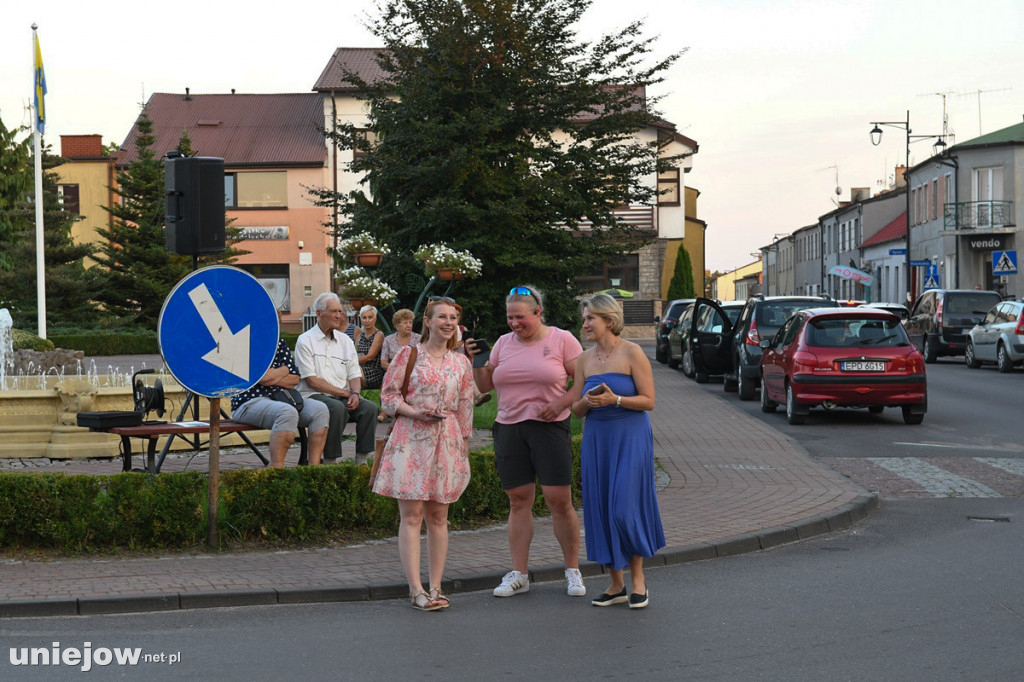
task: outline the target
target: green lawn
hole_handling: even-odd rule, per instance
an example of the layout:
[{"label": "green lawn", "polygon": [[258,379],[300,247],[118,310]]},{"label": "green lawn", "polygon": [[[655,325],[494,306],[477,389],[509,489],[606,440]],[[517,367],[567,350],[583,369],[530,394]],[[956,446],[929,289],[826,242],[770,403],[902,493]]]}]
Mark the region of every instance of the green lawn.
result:
[{"label": "green lawn", "polygon": [[[491,429],[497,414],[497,402],[495,398],[474,409],[474,421],[473,425],[474,429]],[[578,435],[582,433],[582,421],[575,417],[571,418],[571,431],[573,435]],[[367,390],[363,392],[363,396],[374,401],[379,405],[379,391],[375,390]]]}]

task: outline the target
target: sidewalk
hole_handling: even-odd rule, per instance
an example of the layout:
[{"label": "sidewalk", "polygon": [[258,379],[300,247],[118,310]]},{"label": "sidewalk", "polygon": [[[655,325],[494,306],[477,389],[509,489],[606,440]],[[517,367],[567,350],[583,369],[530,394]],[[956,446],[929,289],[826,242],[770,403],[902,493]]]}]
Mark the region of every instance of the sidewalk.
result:
[{"label": "sidewalk", "polygon": [[[733,406],[733,397],[710,395],[678,372],[653,362],[658,406],[651,414],[657,459],[661,472],[659,502],[668,546],[648,562],[653,566],[714,558],[759,550],[843,528],[866,517],[877,505],[877,497],[811,458],[797,443]],[[211,553],[123,559],[115,558],[0,562],[0,617],[92,614],[262,604],[405,598],[407,591],[394,539],[362,544],[297,550],[215,554]],[[505,527],[452,533],[446,569],[446,589],[452,593],[494,588],[510,565]],[[534,581],[563,580],[561,554],[547,519],[538,519],[531,551],[531,576]],[[110,463],[92,462],[32,468],[69,472],[110,473],[120,470],[120,459]],[[206,469],[206,456],[169,455],[163,470]],[[222,468],[260,465],[254,454],[242,448],[222,453]],[[586,577],[601,574],[601,567],[584,562],[581,568]],[[290,464],[298,457],[294,449],[288,457]]]}]

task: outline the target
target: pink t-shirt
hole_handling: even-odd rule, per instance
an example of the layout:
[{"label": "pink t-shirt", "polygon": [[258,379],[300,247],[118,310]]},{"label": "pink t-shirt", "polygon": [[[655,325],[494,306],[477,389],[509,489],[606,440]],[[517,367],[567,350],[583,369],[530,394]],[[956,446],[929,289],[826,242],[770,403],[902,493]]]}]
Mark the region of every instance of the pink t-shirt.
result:
[{"label": "pink t-shirt", "polygon": [[[548,332],[544,339],[530,343],[523,343],[511,332],[500,337],[492,348],[488,362],[495,368],[492,377],[498,396],[497,422],[507,424],[539,419],[538,413],[546,405],[564,395],[570,378],[564,366],[582,354],[582,345],[571,333],[555,327],[548,327]],[[559,415],[555,421],[563,420],[569,416],[568,408]]]}]

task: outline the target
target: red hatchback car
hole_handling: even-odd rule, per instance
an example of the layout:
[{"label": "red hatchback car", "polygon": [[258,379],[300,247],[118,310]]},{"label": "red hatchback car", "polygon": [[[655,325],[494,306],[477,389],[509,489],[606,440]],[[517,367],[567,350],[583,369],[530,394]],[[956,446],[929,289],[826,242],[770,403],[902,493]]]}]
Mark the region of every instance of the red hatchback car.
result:
[{"label": "red hatchback car", "polygon": [[898,316],[886,311],[861,308],[819,308],[799,311],[791,316],[772,339],[762,341],[763,354],[761,361],[761,404],[763,412],[774,412],[778,404],[785,404],[789,424],[803,424],[811,407],[866,407],[873,413],[880,413],[886,407],[901,407],[905,424],[920,424],[927,410],[927,391],[924,357],[908,337]]}]

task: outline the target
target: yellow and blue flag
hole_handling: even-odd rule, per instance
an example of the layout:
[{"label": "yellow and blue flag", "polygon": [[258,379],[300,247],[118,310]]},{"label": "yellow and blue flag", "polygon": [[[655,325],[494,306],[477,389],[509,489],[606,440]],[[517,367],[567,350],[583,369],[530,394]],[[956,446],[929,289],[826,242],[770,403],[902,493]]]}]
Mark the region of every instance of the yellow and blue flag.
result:
[{"label": "yellow and blue flag", "polygon": [[47,92],[46,82],[38,36],[34,35],[35,48],[34,71],[34,101],[36,116],[35,125],[40,134],[44,134],[46,116],[44,99]]}]

